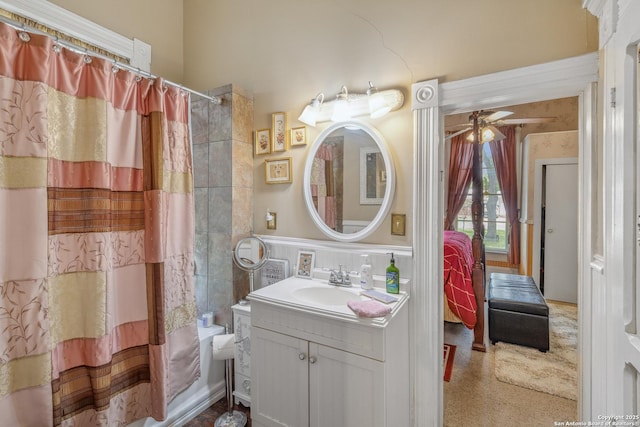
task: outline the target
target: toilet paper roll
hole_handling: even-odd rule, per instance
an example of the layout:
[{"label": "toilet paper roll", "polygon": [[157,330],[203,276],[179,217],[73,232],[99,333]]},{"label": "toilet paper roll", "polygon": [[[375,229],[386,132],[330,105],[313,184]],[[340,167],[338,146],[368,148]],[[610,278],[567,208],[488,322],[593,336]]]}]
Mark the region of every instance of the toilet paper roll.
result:
[{"label": "toilet paper roll", "polygon": [[223,335],[214,335],[212,343],[213,351],[213,360],[223,360],[230,359],[234,358],[235,354],[235,334],[225,334]]}]

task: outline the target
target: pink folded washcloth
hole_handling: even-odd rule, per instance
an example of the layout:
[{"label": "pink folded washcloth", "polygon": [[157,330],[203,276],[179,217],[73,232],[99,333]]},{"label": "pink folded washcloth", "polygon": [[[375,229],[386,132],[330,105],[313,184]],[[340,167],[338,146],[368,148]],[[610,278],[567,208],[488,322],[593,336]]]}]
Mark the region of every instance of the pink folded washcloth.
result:
[{"label": "pink folded washcloth", "polygon": [[348,301],[347,304],[350,309],[356,314],[360,317],[369,317],[367,318],[384,317],[391,311],[391,307],[377,301],[369,299],[371,300],[359,301]]}]

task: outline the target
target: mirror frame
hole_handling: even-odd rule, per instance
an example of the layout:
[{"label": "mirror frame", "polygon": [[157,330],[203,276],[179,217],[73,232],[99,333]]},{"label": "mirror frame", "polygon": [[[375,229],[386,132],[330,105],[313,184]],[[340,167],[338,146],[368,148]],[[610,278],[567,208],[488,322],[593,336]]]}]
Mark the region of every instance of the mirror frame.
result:
[{"label": "mirror frame", "polygon": [[[251,236],[240,239],[237,243],[233,251],[233,259],[240,268],[246,271],[250,271],[251,272],[256,271],[263,267],[269,259],[270,253],[268,248],[266,244],[263,240],[255,236]],[[256,240],[262,251],[262,257],[258,262],[249,264],[243,258],[238,255],[238,250],[243,243]]]},{"label": "mirror frame", "polygon": [[[312,145],[306,159],[303,182],[303,189],[305,204],[314,224],[327,236],[337,241],[346,242],[355,242],[364,239],[376,231],[389,213],[395,192],[395,169],[392,156],[384,137],[374,128],[370,124],[357,120],[350,120],[335,123],[323,130],[318,136]],[[315,208],[311,193],[311,176],[313,161],[318,150],[326,138],[336,130],[345,127],[358,127],[370,135],[382,153],[387,173],[387,184],[384,196],[378,212],[368,225],[358,232],[347,234],[337,232],[326,225]]]}]

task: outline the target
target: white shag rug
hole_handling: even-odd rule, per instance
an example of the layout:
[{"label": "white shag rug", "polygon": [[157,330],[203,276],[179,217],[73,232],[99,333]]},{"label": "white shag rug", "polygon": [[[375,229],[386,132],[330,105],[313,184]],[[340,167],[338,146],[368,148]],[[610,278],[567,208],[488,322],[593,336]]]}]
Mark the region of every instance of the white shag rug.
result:
[{"label": "white shag rug", "polygon": [[577,306],[559,303],[548,302],[549,310],[550,342],[550,350],[544,353],[532,348],[499,342],[495,346],[495,377],[500,381],[573,400],[577,400]]}]

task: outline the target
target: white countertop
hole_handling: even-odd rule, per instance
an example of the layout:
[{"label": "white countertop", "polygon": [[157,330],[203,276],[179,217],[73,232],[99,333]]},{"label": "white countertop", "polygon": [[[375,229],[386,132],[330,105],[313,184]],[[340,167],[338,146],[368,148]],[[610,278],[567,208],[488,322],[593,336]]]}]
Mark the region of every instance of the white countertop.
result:
[{"label": "white countertop", "polygon": [[[290,277],[281,281],[255,291],[249,294],[247,298],[251,301],[276,305],[292,309],[345,320],[368,323],[374,326],[385,326],[389,319],[393,317],[408,300],[407,292],[392,295],[397,297],[399,301],[388,304],[392,309],[388,316],[377,318],[360,318],[345,304],[329,305],[304,299],[296,298],[294,291],[306,288],[325,288],[330,289],[337,288],[333,285],[329,285],[327,280],[298,278],[299,277]],[[337,287],[340,291],[349,292],[363,300],[367,300],[370,298],[359,295],[362,290],[358,284],[350,287]],[[375,288],[379,292],[386,293],[385,289]]]}]

